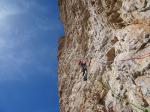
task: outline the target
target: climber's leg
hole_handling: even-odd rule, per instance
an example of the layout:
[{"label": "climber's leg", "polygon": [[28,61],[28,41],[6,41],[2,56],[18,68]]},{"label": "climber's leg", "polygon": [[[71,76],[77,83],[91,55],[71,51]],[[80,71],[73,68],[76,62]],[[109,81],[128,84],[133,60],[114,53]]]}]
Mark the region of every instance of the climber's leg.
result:
[{"label": "climber's leg", "polygon": [[84,81],[88,80],[87,79],[87,70],[85,70],[84,73]]},{"label": "climber's leg", "polygon": [[83,77],[85,73],[85,70],[83,68],[82,70],[83,75],[82,73]]}]

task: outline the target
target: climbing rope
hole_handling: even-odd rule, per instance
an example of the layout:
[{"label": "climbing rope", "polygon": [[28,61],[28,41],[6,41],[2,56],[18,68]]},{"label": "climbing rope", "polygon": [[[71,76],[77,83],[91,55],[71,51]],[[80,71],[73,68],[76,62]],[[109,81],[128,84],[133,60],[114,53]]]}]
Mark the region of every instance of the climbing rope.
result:
[{"label": "climbing rope", "polygon": [[[122,62],[123,62],[131,60],[140,60],[146,58],[150,56],[150,53],[146,53],[146,54],[135,57],[130,58],[122,60],[118,60]],[[108,65],[111,63],[115,62],[113,61],[108,61],[106,62],[102,62],[103,64]]]},{"label": "climbing rope", "polygon": [[143,107],[140,107],[133,103],[129,102],[121,97],[122,96],[118,96],[110,87],[109,89],[105,87],[103,83],[102,84],[102,88],[106,90],[107,91],[111,90],[110,91],[117,97],[114,98],[116,98],[123,102],[123,101],[126,102],[127,102],[131,105],[145,112],[147,112],[147,109]]},{"label": "climbing rope", "polygon": [[150,56],[150,53],[146,53],[146,54],[135,57],[123,60],[119,60],[122,61],[135,60],[135,59],[140,60]]}]

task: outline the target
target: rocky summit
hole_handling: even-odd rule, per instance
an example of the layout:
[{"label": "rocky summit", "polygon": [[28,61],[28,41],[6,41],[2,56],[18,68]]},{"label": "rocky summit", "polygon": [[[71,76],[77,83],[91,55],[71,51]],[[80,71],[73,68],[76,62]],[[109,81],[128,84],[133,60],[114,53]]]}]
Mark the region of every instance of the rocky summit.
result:
[{"label": "rocky summit", "polygon": [[150,0],[59,0],[59,7],[61,20],[64,25],[65,35],[59,40],[58,57],[58,84],[59,94],[60,112],[150,112]]}]

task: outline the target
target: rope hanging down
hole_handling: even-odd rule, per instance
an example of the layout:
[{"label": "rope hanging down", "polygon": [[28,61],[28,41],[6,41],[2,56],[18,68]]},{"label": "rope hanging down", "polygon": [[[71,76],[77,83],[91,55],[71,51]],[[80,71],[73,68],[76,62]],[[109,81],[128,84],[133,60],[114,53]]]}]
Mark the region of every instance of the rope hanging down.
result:
[{"label": "rope hanging down", "polygon": [[101,85],[103,85],[102,88],[108,91],[108,90],[112,90],[111,91],[116,97],[118,99],[123,102],[124,100],[124,102],[128,102],[129,104],[130,105],[131,105],[145,112],[146,111],[147,112],[147,109],[143,107],[140,107],[133,103],[129,102],[116,94],[111,88],[108,89],[104,87],[104,84]]}]

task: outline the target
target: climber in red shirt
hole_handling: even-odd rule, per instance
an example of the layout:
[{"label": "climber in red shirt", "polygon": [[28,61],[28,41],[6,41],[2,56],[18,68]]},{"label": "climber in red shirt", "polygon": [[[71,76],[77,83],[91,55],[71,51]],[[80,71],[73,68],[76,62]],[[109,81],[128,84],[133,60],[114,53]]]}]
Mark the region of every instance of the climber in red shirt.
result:
[{"label": "climber in red shirt", "polygon": [[81,66],[84,78],[83,79],[85,82],[87,79],[87,66],[85,61],[84,60],[80,60],[79,63],[80,67]]}]

